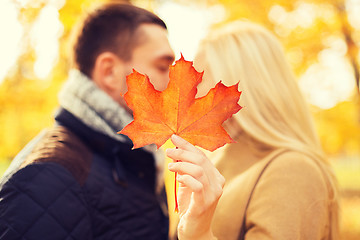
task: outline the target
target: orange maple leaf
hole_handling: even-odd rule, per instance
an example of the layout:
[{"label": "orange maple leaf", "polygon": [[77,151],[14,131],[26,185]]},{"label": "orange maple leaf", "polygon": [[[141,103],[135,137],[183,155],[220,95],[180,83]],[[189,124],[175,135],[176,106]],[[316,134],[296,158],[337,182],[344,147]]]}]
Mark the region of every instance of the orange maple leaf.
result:
[{"label": "orange maple leaf", "polygon": [[132,140],[135,148],[139,148],[146,145],[154,143],[160,148],[174,133],[193,144],[208,150],[212,151],[228,143],[234,142],[221,125],[227,119],[242,108],[238,103],[241,94],[238,90],[238,84],[227,87],[220,82],[203,97],[195,99],[198,84],[202,81],[202,73],[197,72],[193,66],[192,62],[186,60],[182,57],[171,66],[169,74],[170,80],[166,89],[162,92],[155,90],[148,77],[134,70],[127,78],[128,91],[124,96],[126,103],[133,112],[134,120],[118,133],[126,135]]}]

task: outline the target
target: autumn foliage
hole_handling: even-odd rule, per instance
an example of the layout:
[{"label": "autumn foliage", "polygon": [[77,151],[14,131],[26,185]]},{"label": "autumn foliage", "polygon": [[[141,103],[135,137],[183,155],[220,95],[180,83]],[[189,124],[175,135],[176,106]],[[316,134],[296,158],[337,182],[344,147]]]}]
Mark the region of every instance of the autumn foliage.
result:
[{"label": "autumn foliage", "polygon": [[170,80],[166,89],[161,92],[156,90],[149,80],[147,76],[139,73],[135,70],[127,78],[128,91],[124,96],[126,102],[133,112],[134,120],[122,130],[118,133],[127,135],[134,142],[134,148],[138,148],[150,144],[155,143],[158,148],[162,145],[174,134],[178,135],[194,145],[196,145],[208,150],[212,151],[224,145],[224,144],[234,142],[221,125],[227,119],[235,113],[239,111],[241,107],[238,103],[241,94],[238,90],[238,84],[228,87],[219,82],[215,87],[210,90],[206,96],[196,99],[197,87],[202,80],[203,73],[197,72],[192,65],[192,62],[187,61],[182,56],[170,69],[169,75]]}]

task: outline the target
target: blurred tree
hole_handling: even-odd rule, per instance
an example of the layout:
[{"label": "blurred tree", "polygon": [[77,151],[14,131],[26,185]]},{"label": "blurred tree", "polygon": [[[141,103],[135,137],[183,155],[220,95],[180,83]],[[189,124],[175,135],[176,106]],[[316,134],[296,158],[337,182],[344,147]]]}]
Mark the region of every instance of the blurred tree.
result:
[{"label": "blurred tree", "polygon": [[[9,70],[5,79],[0,78],[0,163],[8,161],[14,157],[22,147],[42,129],[53,124],[52,115],[57,106],[57,92],[66,78],[69,65],[69,48],[70,33],[81,14],[92,6],[107,0],[0,0],[0,10],[6,3],[16,7],[18,21],[22,27],[22,35],[20,49],[21,53],[17,58],[16,64]],[[154,11],[160,6],[168,2],[176,2],[185,5],[208,7],[220,5],[225,9],[225,19],[213,27],[237,19],[248,19],[263,25],[273,31],[280,39],[285,49],[289,60],[296,74],[300,77],[321,60],[321,53],[332,48],[339,52],[339,56],[347,56],[351,65],[358,92],[359,84],[360,4],[358,0],[299,0],[295,1],[281,0],[249,0],[245,1],[233,0],[200,0],[196,1],[188,0],[132,0],[134,4]],[[329,109],[322,109],[318,107],[312,107],[315,121],[324,149],[332,157],[351,156],[360,157],[360,97],[355,90],[353,96]],[[355,221],[359,219],[356,210],[360,210],[358,198],[353,198],[358,202],[345,202],[344,207],[344,239],[358,239],[359,229]],[[47,47],[45,53],[56,51],[55,59],[45,62],[44,67],[37,65],[40,57],[39,46]],[[6,37],[13,26],[6,28],[1,27],[10,24],[5,13],[0,11],[0,32],[2,29],[2,38]],[[39,26],[40,17],[45,23],[40,35],[36,38],[34,33]],[[39,70],[46,70],[51,65],[52,71],[39,77]],[[171,197],[169,204],[174,203]],[[0,164],[3,168],[8,164]],[[168,182],[173,181],[171,175]],[[169,198],[173,191],[169,190]]]},{"label": "blurred tree", "polygon": [[[81,14],[92,5],[104,1],[102,0],[90,0],[78,1],[72,0],[66,1],[34,0],[25,1],[21,4],[15,0],[9,0],[7,4],[14,4],[18,10],[18,19],[23,28],[22,45],[23,50],[16,63],[9,72],[7,76],[0,82],[0,123],[0,160],[9,160],[13,158],[21,148],[43,128],[49,126],[53,123],[52,115],[57,106],[57,93],[61,85],[66,78],[69,65],[69,53],[68,44],[71,30]],[[34,33],[35,26],[39,24],[37,21],[42,12],[47,7],[55,8],[59,13],[58,18],[62,25],[61,34],[57,40],[60,44],[58,54],[54,63],[53,68],[50,74],[44,78],[39,78],[34,70],[34,66],[38,56],[35,50],[39,42],[34,42]],[[45,38],[47,33],[41,32],[42,35],[36,37]]]},{"label": "blurred tree", "polygon": [[330,109],[324,110],[319,110],[315,111],[314,115],[316,122],[316,124],[322,143],[325,152],[333,156],[341,155],[350,156],[359,156],[360,140],[360,125],[358,119],[358,111],[359,107],[355,101],[345,101],[338,104],[334,107]]},{"label": "blurred tree", "polygon": [[357,55],[359,54],[358,46],[357,48],[353,35],[354,37],[354,30],[349,23],[347,14],[345,6],[344,0],[337,0],[333,2],[337,10],[338,14],[342,32],[347,45],[347,54],[349,58],[352,65],[354,71],[354,75],[356,83],[357,88],[357,92],[359,95],[359,80],[360,76],[359,71],[360,71],[359,66],[360,68],[358,59]]},{"label": "blurred tree", "polygon": [[[18,19],[23,29],[22,43],[21,47],[22,51],[15,64],[4,79],[0,79],[0,154],[0,159],[10,159],[35,135],[43,128],[52,124],[52,113],[57,107],[57,93],[67,74],[69,53],[68,44],[70,37],[70,33],[81,14],[92,6],[106,0],[60,0],[56,1],[46,0],[30,0],[26,1],[12,0],[4,0],[17,7],[18,13]],[[355,27],[349,20],[350,0],[301,0],[297,1],[279,0],[264,1],[260,0],[243,1],[231,0],[202,0],[198,1],[182,0],[173,0],[179,3],[206,6],[222,5],[226,11],[225,20],[219,24],[238,19],[244,18],[264,25],[275,33],[283,43],[290,62],[297,76],[301,77],[311,66],[319,61],[319,57],[323,51],[331,47],[333,39],[340,39],[344,43],[345,51],[353,69],[354,78],[359,85],[359,66],[358,61],[359,55],[360,29]],[[324,147],[326,152],[334,156],[341,154],[351,154],[360,155],[359,122],[359,105],[354,94],[353,101],[341,102],[333,108],[325,110],[318,108],[314,108],[314,115]],[[53,67],[50,74],[38,77],[39,46],[46,45],[51,41],[55,42],[48,51],[55,49],[58,53],[53,61]],[[50,14],[45,19],[53,19],[54,24],[58,24],[58,30],[47,40],[52,29],[45,30],[39,38],[34,37],[34,33],[39,24],[38,19],[44,15],[45,10],[49,10]],[[167,1],[161,0],[145,1],[141,0],[133,0],[134,4],[153,10]],[[6,23],[6,18],[1,20]]]},{"label": "blurred tree", "polygon": [[210,5],[220,3],[224,5],[227,11],[228,16],[225,22],[244,18],[262,24],[277,34],[279,38],[283,43],[290,57],[296,59],[290,59],[294,65],[294,69],[297,74],[303,73],[312,63],[316,62],[317,54],[326,47],[322,40],[333,35],[339,35],[347,42],[349,58],[354,65],[355,78],[359,83],[359,67],[357,58],[359,46],[355,43],[354,36],[360,29],[355,29],[349,23],[345,4],[346,0],[302,0],[297,1],[277,0],[267,1],[257,0],[247,1],[223,0],[213,1],[209,0]]},{"label": "blurred tree", "polygon": [[[317,107],[313,107],[313,111],[315,120],[324,149],[329,156],[349,155],[356,156],[360,156],[360,119],[359,74],[359,63],[360,27],[356,28],[349,23],[349,10],[356,1],[347,0],[311,0],[295,1],[279,0],[267,1],[257,0],[247,1],[225,0],[212,1],[210,0],[206,2],[211,5],[212,4],[222,3],[227,11],[227,17],[225,21],[219,24],[238,19],[248,19],[263,25],[274,32],[282,42],[290,62],[295,72],[299,77],[306,72],[312,64],[318,62],[319,54],[330,46],[326,39],[339,38],[346,44],[346,55],[352,67],[356,88],[353,95],[349,97],[349,101],[341,102],[331,109],[321,109]],[[358,9],[360,8],[360,4],[358,3]]]}]

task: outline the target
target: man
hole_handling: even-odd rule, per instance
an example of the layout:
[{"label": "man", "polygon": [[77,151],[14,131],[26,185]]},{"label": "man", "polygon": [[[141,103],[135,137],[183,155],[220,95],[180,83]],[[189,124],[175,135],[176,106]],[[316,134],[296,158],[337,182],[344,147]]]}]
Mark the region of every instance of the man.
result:
[{"label": "man", "polygon": [[[78,70],[71,70],[68,79],[59,93],[60,108],[55,117],[56,125],[39,135],[16,157],[2,180],[0,195],[0,239],[151,239],[168,239],[168,220],[165,194],[161,177],[162,155],[150,146],[141,149],[131,150],[133,144],[126,136],[115,134],[132,120],[131,112],[126,105],[122,96],[127,90],[125,79],[134,69],[148,75],[156,90],[164,90],[168,82],[169,65],[174,61],[174,54],[168,42],[166,26],[162,20],[146,10],[129,5],[117,4],[108,4],[99,8],[86,17],[74,44],[74,60]],[[200,226],[201,233],[207,231],[210,222],[206,220],[206,227]],[[201,199],[212,199],[205,196],[200,188]],[[199,230],[192,227],[189,237]],[[199,213],[200,219],[209,219],[203,214]],[[192,218],[191,226],[200,221]],[[191,213],[186,215],[186,221],[192,217]],[[187,232],[186,226],[182,231]]]}]

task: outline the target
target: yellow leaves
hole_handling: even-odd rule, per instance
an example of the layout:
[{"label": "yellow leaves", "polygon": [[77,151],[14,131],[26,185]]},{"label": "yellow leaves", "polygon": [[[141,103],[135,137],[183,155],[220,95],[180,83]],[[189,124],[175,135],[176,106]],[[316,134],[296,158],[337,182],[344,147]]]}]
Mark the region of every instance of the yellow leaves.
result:
[{"label": "yellow leaves", "polygon": [[349,101],[345,101],[340,103],[333,108],[324,110],[318,112],[314,114],[317,129],[324,149],[327,154],[336,155],[341,152],[346,155],[356,155],[360,156],[360,106],[354,102]]}]

